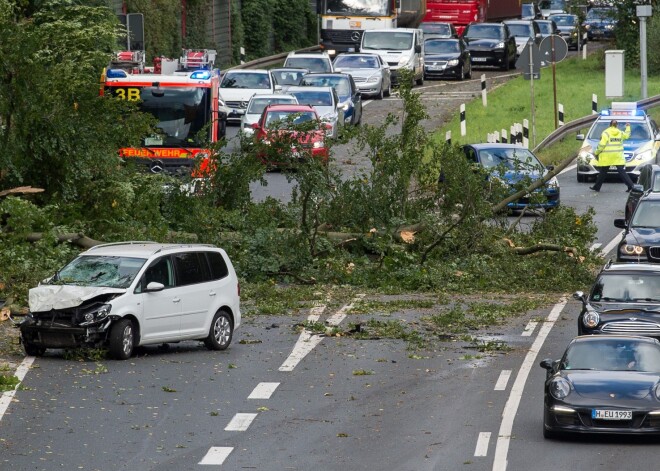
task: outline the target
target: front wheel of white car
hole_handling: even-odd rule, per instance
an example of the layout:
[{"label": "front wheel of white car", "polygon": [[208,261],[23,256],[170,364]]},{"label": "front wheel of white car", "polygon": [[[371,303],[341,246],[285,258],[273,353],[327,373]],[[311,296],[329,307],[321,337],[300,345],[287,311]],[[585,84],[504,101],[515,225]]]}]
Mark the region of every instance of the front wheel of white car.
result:
[{"label": "front wheel of white car", "polygon": [[233,324],[230,316],[227,312],[220,310],[215,315],[211,324],[208,336],[204,341],[207,348],[211,350],[224,350],[228,348],[231,342],[233,335]]},{"label": "front wheel of white car", "polygon": [[119,360],[125,360],[131,357],[135,346],[135,332],[133,324],[129,319],[120,319],[113,324],[110,331],[109,340],[109,350],[112,357]]}]

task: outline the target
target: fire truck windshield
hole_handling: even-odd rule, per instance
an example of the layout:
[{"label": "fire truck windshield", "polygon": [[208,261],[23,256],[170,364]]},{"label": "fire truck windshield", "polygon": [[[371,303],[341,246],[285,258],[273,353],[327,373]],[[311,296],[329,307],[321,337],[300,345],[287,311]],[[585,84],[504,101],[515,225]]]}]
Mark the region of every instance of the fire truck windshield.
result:
[{"label": "fire truck windshield", "polygon": [[345,15],[372,16],[389,16],[392,14],[391,9],[392,0],[319,0],[324,2],[324,6],[323,11],[328,14]]},{"label": "fire truck windshield", "polygon": [[[144,145],[151,147],[175,147],[197,146],[201,144],[199,133],[211,120],[210,89],[194,87],[160,87],[146,86],[144,87],[109,87],[113,95],[119,98],[132,99],[138,101],[140,110],[150,114],[158,120],[157,127],[160,135],[150,137],[145,139]],[[137,90],[139,90],[139,101],[137,97]]]}]

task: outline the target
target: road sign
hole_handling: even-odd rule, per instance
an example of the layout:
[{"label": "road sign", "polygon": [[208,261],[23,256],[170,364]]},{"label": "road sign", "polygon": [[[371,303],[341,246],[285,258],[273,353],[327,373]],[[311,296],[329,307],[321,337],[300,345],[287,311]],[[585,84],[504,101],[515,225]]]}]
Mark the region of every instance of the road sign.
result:
[{"label": "road sign", "polygon": [[561,37],[557,35],[551,35],[544,38],[541,42],[539,47],[540,51],[541,59],[545,65],[561,62],[566,57],[568,50],[567,42]]},{"label": "road sign", "polygon": [[535,80],[540,78],[541,54],[538,46],[531,40],[526,45],[516,62],[516,67],[522,70],[523,74],[525,80],[529,80],[533,77]]}]

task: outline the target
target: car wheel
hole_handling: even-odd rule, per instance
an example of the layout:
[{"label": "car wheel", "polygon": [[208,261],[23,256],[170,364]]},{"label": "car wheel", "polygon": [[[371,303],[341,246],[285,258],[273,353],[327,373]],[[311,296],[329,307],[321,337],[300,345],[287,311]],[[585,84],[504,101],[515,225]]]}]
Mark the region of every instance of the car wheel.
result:
[{"label": "car wheel", "polygon": [[215,315],[211,324],[208,336],[204,341],[207,348],[211,350],[225,350],[230,345],[233,334],[233,324],[229,314],[225,311],[220,310]]},{"label": "car wheel", "polygon": [[470,63],[468,63],[468,71],[466,77],[469,79],[473,78],[472,77],[472,67]]},{"label": "car wheel", "polygon": [[112,325],[109,336],[109,350],[112,357],[119,360],[125,360],[131,357],[135,346],[135,333],[133,323],[128,319],[120,319]]},{"label": "car wheel", "polygon": [[388,87],[386,91],[384,92],[384,96],[389,97],[391,96],[391,89],[392,91],[391,84],[391,80],[388,85]]},{"label": "car wheel", "polygon": [[382,84],[378,94],[377,93],[376,97],[378,100],[382,100],[384,95],[384,92]]},{"label": "car wheel", "polygon": [[506,59],[505,60],[504,63],[501,68],[502,70],[507,71],[510,69],[510,60],[508,56],[504,58]]},{"label": "car wheel", "polygon": [[577,182],[582,183],[583,183],[587,180],[585,180],[585,176],[579,173],[577,173]]},{"label": "car wheel", "polygon": [[26,355],[31,356],[39,357],[43,355],[45,353],[46,349],[46,348],[39,346],[29,342],[23,341],[23,344]]}]

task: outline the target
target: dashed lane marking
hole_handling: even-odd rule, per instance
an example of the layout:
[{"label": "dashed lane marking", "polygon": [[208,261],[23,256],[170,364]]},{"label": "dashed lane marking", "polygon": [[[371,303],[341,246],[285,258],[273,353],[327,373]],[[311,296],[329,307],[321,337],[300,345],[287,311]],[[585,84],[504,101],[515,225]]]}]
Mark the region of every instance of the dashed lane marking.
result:
[{"label": "dashed lane marking", "polygon": [[201,465],[222,465],[226,459],[233,450],[233,447],[211,447],[207,453],[198,464]]},{"label": "dashed lane marking", "polygon": [[0,422],[6,411],[13,399],[16,393],[17,388],[23,380],[29,370],[30,367],[35,360],[35,356],[26,356],[16,370],[15,375],[18,378],[19,382],[15,389],[8,391],[4,392],[0,398]]},{"label": "dashed lane marking", "polygon": [[491,436],[491,432],[480,432],[477,442],[474,454],[475,457],[483,457],[487,456],[489,441]]},{"label": "dashed lane marking", "polygon": [[538,323],[537,321],[530,320],[521,335],[522,336],[531,336],[535,329]]},{"label": "dashed lane marking", "polygon": [[511,370],[503,370],[500,374],[499,378],[498,379],[494,388],[495,391],[500,391],[505,390],[510,377],[512,372]]},{"label": "dashed lane marking", "polygon": [[604,249],[602,249],[602,255],[606,255],[614,249],[618,244],[624,232],[625,231],[621,231],[606,245]]},{"label": "dashed lane marking", "polygon": [[257,415],[256,413],[237,413],[225,428],[224,431],[246,431]]},{"label": "dashed lane marking", "polygon": [[252,392],[248,397],[248,399],[269,399],[277,388],[280,383],[266,382],[261,382],[256,386]]}]

